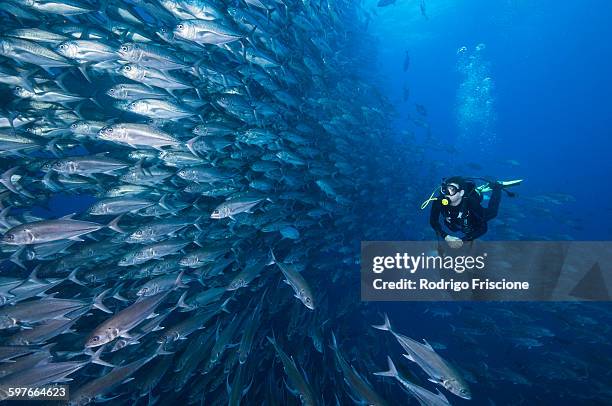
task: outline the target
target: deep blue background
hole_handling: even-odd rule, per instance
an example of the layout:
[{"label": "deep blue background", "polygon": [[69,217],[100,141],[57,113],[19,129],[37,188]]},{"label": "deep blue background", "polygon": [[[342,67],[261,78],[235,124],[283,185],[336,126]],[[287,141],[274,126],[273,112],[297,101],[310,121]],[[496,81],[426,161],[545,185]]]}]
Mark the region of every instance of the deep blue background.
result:
[{"label": "deep blue background", "polygon": [[[376,1],[367,0],[366,9],[373,13],[370,29],[379,39],[378,69],[374,74],[397,110],[397,136],[402,138],[404,130],[414,130],[418,140],[428,147],[427,168],[406,168],[409,178],[415,173],[424,178],[413,199],[418,204],[428,197],[440,178],[457,174],[490,175],[502,179],[525,178],[517,199],[503,197],[498,222],[514,216],[513,227],[524,236],[550,239],[609,240],[612,234],[612,187],[608,186],[611,173],[612,96],[612,2],[600,0],[574,1],[530,0],[425,0],[428,20],[420,14],[419,1],[403,0],[384,8],[376,8]],[[478,348],[490,356],[485,362],[492,368],[506,366],[530,380],[550,385],[550,393],[520,385],[504,384],[487,393],[487,381],[474,386],[475,404],[482,404],[488,396],[503,404],[524,399],[545,404],[572,404],[572,400],[560,398],[555,386],[565,384],[554,379],[548,382],[530,374],[524,366],[545,361],[550,353],[571,353],[593,368],[609,356],[610,346],[585,344],[583,333],[589,329],[577,319],[589,314],[604,321],[610,309],[609,302],[592,307],[576,306],[571,312],[561,311],[553,318],[557,304],[543,303],[507,305],[513,312],[535,315],[533,325],[550,328],[557,336],[544,340],[545,347],[530,350],[513,348],[499,333],[484,332],[475,345],[466,345],[449,325],[466,325],[465,309],[487,316],[496,304],[479,303],[437,304],[453,314],[447,318],[432,317],[425,311],[436,304],[381,303],[379,309],[388,313],[400,333],[446,343],[450,350],[442,353],[460,364],[482,370],[481,357],[471,353]],[[471,52],[480,42],[487,45],[482,54],[490,65],[496,116],[494,140],[479,140],[480,133],[461,137],[456,113],[457,95],[462,79],[457,69],[459,47],[466,46]],[[414,103],[426,105],[433,141],[425,140],[423,131],[408,121],[408,112],[414,117]],[[413,222],[422,232],[411,237],[430,239],[434,236],[427,223],[428,210],[422,211],[415,208]],[[575,393],[594,393],[587,381],[572,383]],[[442,152],[432,144],[439,142],[457,149],[454,153]],[[404,82],[410,86],[410,101],[402,101],[402,89]],[[407,72],[402,70],[406,49],[412,61]],[[388,350],[394,357],[401,352],[397,345]],[[453,404],[470,403],[448,396]],[[494,239],[499,236],[491,230],[485,238]],[[480,171],[467,165],[474,163],[483,167]],[[506,328],[504,320],[498,320],[497,327]],[[508,159],[518,161],[518,166],[507,164]]]},{"label": "deep blue background", "polygon": [[[537,210],[520,224],[522,233],[548,236],[568,235],[577,240],[608,240],[611,234],[612,190],[608,185],[612,167],[610,156],[612,117],[612,41],[612,2],[600,0],[573,2],[512,0],[504,1],[474,0],[430,0],[425,2],[429,20],[420,15],[418,1],[398,0],[396,4],[378,9],[373,2],[366,2],[367,8],[375,14],[369,28],[380,40],[378,80],[387,90],[399,113],[398,130],[410,126],[404,112],[414,109],[414,102],[427,106],[430,126],[435,139],[456,147],[460,151],[451,155],[433,151],[430,161],[438,165],[438,173],[431,180],[434,186],[441,176],[449,176],[463,163],[476,162],[484,167],[482,173],[502,179],[527,178],[520,191],[524,197],[553,193],[569,194],[576,199],[560,205],[539,203],[537,209],[550,209],[553,218],[541,223]],[[487,44],[483,54],[490,64],[497,120],[495,126],[496,140],[484,142],[486,149],[479,148],[478,133],[467,139],[459,139],[456,113],[457,95],[461,77],[457,71],[457,49],[466,45],[471,51],[479,43]],[[401,90],[405,80],[410,86],[411,100],[403,104]],[[406,49],[410,52],[411,64],[407,74],[401,70]],[[510,159],[518,161],[521,166],[512,166],[504,162]],[[565,218],[578,226],[568,228]],[[424,200],[431,191],[422,190]]]}]

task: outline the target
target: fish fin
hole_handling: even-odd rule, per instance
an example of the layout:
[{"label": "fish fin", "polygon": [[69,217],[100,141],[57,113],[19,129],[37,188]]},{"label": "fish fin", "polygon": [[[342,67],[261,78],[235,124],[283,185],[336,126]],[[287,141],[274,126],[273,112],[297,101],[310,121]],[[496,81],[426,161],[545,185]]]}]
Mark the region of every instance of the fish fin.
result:
[{"label": "fish fin", "polygon": [[26,248],[22,246],[9,257],[10,261],[14,263],[18,266],[23,269],[27,269],[25,265],[23,264],[19,258],[19,257],[24,250]]},{"label": "fish fin", "polygon": [[180,297],[177,303],[177,307],[186,308],[191,308],[191,306],[187,305],[184,300],[188,292],[184,292]]},{"label": "fish fin", "polygon": [[242,390],[242,396],[245,396],[246,394],[250,389],[253,383],[254,379],[254,377],[253,376],[249,384],[246,388]]},{"label": "fish fin", "polygon": [[384,376],[397,377],[399,376],[398,372],[392,360],[388,355],[387,357],[388,367],[388,371],[376,372],[373,374],[379,376]]},{"label": "fish fin", "polygon": [[19,194],[20,194],[11,180],[12,175],[19,169],[18,165],[7,170],[3,173],[2,174],[0,178],[0,183],[4,185],[7,189],[14,193]]},{"label": "fish fin", "polygon": [[171,210],[169,206],[167,206],[166,199],[166,198],[168,194],[166,193],[159,199],[158,203],[163,209],[167,210]]},{"label": "fish fin", "polygon": [[372,325],[373,328],[385,331],[388,331],[393,332],[390,322],[386,313],[384,315],[384,324],[380,325]]},{"label": "fish fin", "polygon": [[9,229],[12,227],[7,221],[6,217],[10,210],[13,206],[10,205],[5,208],[4,207],[0,213],[0,224],[4,226],[5,228]]},{"label": "fish fin", "polygon": [[161,355],[171,355],[175,353],[173,352],[167,351],[164,349],[164,345],[163,343],[159,345],[154,354],[154,356]]},{"label": "fish fin", "polygon": [[334,332],[333,331],[331,332],[332,338],[332,342],[330,346],[333,349],[331,350],[337,351],[338,349],[338,347],[336,337]]},{"label": "fish fin", "polygon": [[76,276],[77,270],[78,272],[79,267],[77,267],[68,275],[67,279],[81,286],[87,286],[86,284],[79,280],[78,279]]},{"label": "fish fin", "polygon": [[438,396],[442,399],[447,400],[447,399],[443,393],[437,388],[435,388]]},{"label": "fish fin", "polygon": [[297,397],[298,396],[300,395],[299,391],[295,389],[291,388],[284,378],[283,377],[283,381],[287,389],[292,395]]},{"label": "fish fin", "polygon": [[118,216],[109,223],[108,223],[107,227],[121,234],[124,234],[125,232],[118,224],[120,219],[122,218],[124,214],[122,214]]},{"label": "fish fin", "polygon": [[199,156],[196,152],[193,147],[193,143],[197,141],[197,140],[201,138],[201,136],[195,136],[187,141],[185,145],[186,145],[189,150],[194,156],[199,157]]},{"label": "fish fin", "polygon": [[426,347],[432,351],[436,352],[435,351],[434,348],[425,340],[427,339],[423,339],[423,341]]},{"label": "fish fin", "polygon": [[231,385],[229,383],[229,374],[230,376],[229,372],[226,377],[226,390],[228,394],[228,396],[231,392]]},{"label": "fish fin", "polygon": [[112,289],[110,288],[109,288],[98,295],[94,297],[94,300],[92,306],[106,313],[110,314],[114,313],[104,305],[102,301],[107,293]]},{"label": "fish fin", "polygon": [[101,346],[95,353],[91,354],[91,357],[90,362],[93,363],[104,366],[111,367],[111,368],[115,367],[115,365],[102,360],[100,357],[101,353],[105,346]]},{"label": "fish fin", "polygon": [[64,220],[70,220],[74,218],[72,217],[76,215],[76,212],[60,217],[59,219]]},{"label": "fish fin", "polygon": [[230,301],[234,299],[234,297],[233,295],[231,296],[221,304],[220,309],[225,312],[229,314],[232,312],[227,309],[227,305]]},{"label": "fish fin", "polygon": [[31,92],[35,92],[34,91],[32,84],[28,78],[34,74],[35,72],[39,70],[39,68],[38,67],[31,70],[25,70],[20,73],[19,76],[21,80],[20,83],[22,87]]},{"label": "fish fin", "polygon": [[415,360],[412,356],[413,355],[407,354],[403,354],[404,357],[409,360],[413,362],[417,362]]},{"label": "fish fin", "polygon": [[53,80],[58,86],[61,89],[65,92],[69,93],[69,91],[65,85],[64,82],[65,75],[66,76],[70,74],[70,70],[67,70],[62,73],[56,76]]},{"label": "fish fin", "polygon": [[28,277],[28,280],[35,283],[43,285],[48,283],[38,278],[37,275],[38,270],[41,268],[41,264],[38,264],[30,274]]},{"label": "fish fin", "polygon": [[80,242],[85,240],[83,239],[78,236],[74,236],[67,239],[69,239],[69,240],[74,241],[78,241]]},{"label": "fish fin", "polygon": [[175,283],[175,288],[189,288],[189,285],[183,283],[182,281],[183,275],[184,277],[185,270],[181,270],[176,279],[174,285]]},{"label": "fish fin", "polygon": [[129,300],[121,295],[119,291],[116,291],[112,297],[120,301],[125,302],[129,301]]},{"label": "fish fin", "polygon": [[87,63],[79,64],[78,66],[78,70],[82,73],[83,77],[88,81],[86,82],[92,83],[92,81],[87,71],[88,67],[93,63],[91,62],[85,62]]}]

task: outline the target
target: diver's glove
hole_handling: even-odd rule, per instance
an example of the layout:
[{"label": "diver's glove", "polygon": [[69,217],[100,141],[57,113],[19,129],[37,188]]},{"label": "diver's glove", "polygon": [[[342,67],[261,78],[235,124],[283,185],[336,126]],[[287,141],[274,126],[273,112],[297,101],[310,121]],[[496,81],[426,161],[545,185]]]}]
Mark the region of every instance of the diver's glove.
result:
[{"label": "diver's glove", "polygon": [[451,248],[461,248],[463,244],[463,242],[460,238],[452,236],[453,235],[447,235],[445,238],[445,240]]}]

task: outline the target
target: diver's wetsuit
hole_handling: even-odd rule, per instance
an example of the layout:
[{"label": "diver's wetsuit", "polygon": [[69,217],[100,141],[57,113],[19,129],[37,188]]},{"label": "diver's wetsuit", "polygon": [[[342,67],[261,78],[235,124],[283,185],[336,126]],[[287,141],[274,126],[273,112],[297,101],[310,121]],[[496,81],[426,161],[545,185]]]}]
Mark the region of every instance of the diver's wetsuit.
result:
[{"label": "diver's wetsuit", "polygon": [[444,224],[453,232],[461,231],[465,234],[461,239],[464,241],[471,241],[483,235],[487,232],[487,221],[497,216],[498,211],[501,198],[501,187],[493,187],[491,198],[488,207],[481,207],[479,195],[474,191],[463,197],[462,201],[459,205],[455,206],[448,205],[444,207],[440,202],[440,198],[433,202],[430,215],[430,225],[442,239],[449,235],[443,229],[439,221],[440,214],[444,217]]}]

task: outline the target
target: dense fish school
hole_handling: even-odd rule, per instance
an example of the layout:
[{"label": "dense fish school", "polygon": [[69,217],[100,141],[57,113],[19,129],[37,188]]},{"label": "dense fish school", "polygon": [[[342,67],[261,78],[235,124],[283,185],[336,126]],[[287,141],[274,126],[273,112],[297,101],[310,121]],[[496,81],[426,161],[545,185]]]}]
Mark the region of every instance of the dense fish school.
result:
[{"label": "dense fish school", "polygon": [[[368,78],[376,56],[376,41],[366,32],[371,15],[357,2],[346,0],[158,0],[94,1],[12,0],[1,2],[0,71],[0,221],[2,262],[0,280],[0,387],[69,384],[71,405],[111,400],[112,404],[306,404],[375,404],[468,402],[477,386],[504,376],[520,383],[519,375],[473,365],[455,369],[437,352],[443,344],[423,344],[393,330],[387,317],[377,328],[393,334],[379,333],[369,325],[381,320],[372,307],[359,302],[359,241],[403,238],[410,202],[396,198],[412,191],[405,181],[424,156],[391,132],[389,116],[393,109]],[[465,341],[490,324],[474,310],[470,326],[454,323],[453,334]],[[516,345],[535,347],[549,334],[546,329],[521,335]],[[518,327],[529,312],[498,307],[497,314]],[[413,378],[402,365],[395,337],[412,360],[411,369],[432,380]],[[590,339],[600,342],[600,332],[593,328]],[[567,367],[578,381],[581,370]],[[598,380],[593,383],[605,395],[605,386]],[[568,354],[565,365],[578,361]]]},{"label": "dense fish school", "polygon": [[[300,2],[255,0],[236,2],[182,0],[87,2],[86,1],[2,1],[1,74],[3,101],[0,125],[2,164],[1,214],[3,265],[0,316],[3,340],[0,385],[38,386],[58,382],[70,382],[72,404],[113,398],[113,403],[167,403],[238,404],[244,395],[252,402],[321,404],[349,399],[340,393],[324,392],[324,386],[342,378],[317,371],[335,360],[329,351],[331,319],[358,308],[357,289],[339,301],[328,297],[327,287],[344,280],[356,265],[359,240],[358,200],[373,204],[372,190],[391,180],[379,177],[380,185],[372,185],[378,160],[385,160],[383,147],[377,157],[370,153],[385,134],[384,99],[359,76],[358,62],[371,58],[363,10],[347,1]],[[60,218],[41,215],[51,200],[75,212]]]}]

